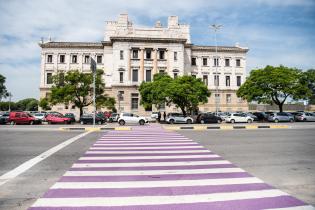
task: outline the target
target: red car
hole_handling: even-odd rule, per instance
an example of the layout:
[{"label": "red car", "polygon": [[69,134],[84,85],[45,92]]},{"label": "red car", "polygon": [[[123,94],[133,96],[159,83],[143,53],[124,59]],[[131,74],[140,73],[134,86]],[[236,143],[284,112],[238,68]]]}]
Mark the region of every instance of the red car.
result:
[{"label": "red car", "polygon": [[65,117],[63,115],[59,114],[48,114],[45,118],[48,123],[51,124],[63,123],[64,124],[71,124],[71,118]]},{"label": "red car", "polygon": [[29,125],[35,124],[39,124],[40,122],[40,121],[36,119],[36,118],[25,112],[10,112],[8,122],[11,124],[31,124]]}]

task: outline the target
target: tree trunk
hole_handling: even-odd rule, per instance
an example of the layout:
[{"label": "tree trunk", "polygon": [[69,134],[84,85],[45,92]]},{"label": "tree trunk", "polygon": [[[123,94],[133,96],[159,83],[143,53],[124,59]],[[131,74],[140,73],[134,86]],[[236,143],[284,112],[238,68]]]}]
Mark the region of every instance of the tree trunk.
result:
[{"label": "tree trunk", "polygon": [[80,111],[80,118],[82,116],[83,112],[83,107],[79,107]]},{"label": "tree trunk", "polygon": [[279,109],[279,112],[283,112],[283,103],[279,103],[278,105]]},{"label": "tree trunk", "polygon": [[184,116],[186,116],[186,112],[185,107],[180,107],[181,110]]}]

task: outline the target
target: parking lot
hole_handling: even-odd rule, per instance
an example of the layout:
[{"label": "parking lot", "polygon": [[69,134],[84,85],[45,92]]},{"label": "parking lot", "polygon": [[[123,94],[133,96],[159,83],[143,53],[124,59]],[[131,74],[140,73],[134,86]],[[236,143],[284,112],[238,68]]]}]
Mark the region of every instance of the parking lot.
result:
[{"label": "parking lot", "polygon": [[[295,125],[288,129],[229,130],[190,131],[176,131],[200,143],[209,149],[268,183],[310,204],[315,205],[315,178],[314,174],[315,170],[315,123],[285,123],[284,124]],[[59,150],[27,170],[15,178],[0,186],[0,209],[26,209],[48,190],[71,166],[104,132],[92,132],[69,145]],[[62,132],[58,130],[61,125],[18,125],[14,126],[6,125],[0,127],[0,160],[1,176],[29,160],[65,141],[82,133],[80,131],[72,132],[73,131]],[[115,123],[110,126],[119,126]]]}]

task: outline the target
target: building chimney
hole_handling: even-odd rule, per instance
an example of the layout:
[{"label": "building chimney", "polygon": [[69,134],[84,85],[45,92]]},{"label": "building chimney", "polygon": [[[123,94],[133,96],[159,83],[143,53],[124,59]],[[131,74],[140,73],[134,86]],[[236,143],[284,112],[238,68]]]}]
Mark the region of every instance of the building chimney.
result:
[{"label": "building chimney", "polygon": [[168,28],[178,28],[178,16],[169,16],[168,19]]}]

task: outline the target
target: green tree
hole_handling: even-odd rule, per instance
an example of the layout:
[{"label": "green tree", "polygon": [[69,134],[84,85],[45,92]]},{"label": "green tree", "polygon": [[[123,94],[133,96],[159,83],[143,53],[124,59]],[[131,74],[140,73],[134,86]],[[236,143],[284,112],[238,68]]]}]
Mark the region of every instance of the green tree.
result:
[{"label": "green tree", "polygon": [[41,98],[39,102],[39,106],[44,110],[50,110],[51,108],[49,105],[49,99],[45,98]]},{"label": "green tree", "polygon": [[37,111],[38,109],[38,100],[37,100],[33,98],[27,98],[22,100],[21,100],[17,102],[16,103],[16,109],[26,111]]},{"label": "green tree", "polygon": [[237,91],[237,96],[247,100],[249,102],[253,101],[257,101],[259,103],[275,104],[279,106],[279,111],[282,112],[283,110],[283,105],[288,97],[290,97],[296,100],[301,99],[305,99],[309,96],[310,92],[308,88],[306,83],[301,81],[303,73],[299,69],[285,67],[281,65],[280,67],[267,66],[262,69],[251,70],[250,75]]},{"label": "green tree", "polygon": [[16,103],[7,101],[6,102],[2,101],[4,102],[0,102],[0,111],[8,111],[9,109],[9,105],[10,107],[11,110],[15,110],[17,109],[16,107]]},{"label": "green tree", "polygon": [[158,74],[154,76],[154,80],[151,82],[143,82],[140,86],[139,91],[141,95],[141,103],[144,107],[148,107],[154,105],[158,108],[162,104],[166,103],[168,105],[174,104],[177,107],[179,107],[184,115],[196,109],[200,103],[206,103],[211,93],[210,92],[205,84],[201,80],[191,76],[184,76],[173,79],[169,76],[165,74]]},{"label": "green tree", "polygon": [[308,87],[312,93],[309,98],[309,104],[315,104],[315,69],[309,69],[308,71],[304,72],[304,75],[302,79],[303,82],[306,82]]},{"label": "green tree", "polygon": [[[84,73],[77,70],[73,70],[66,73],[59,73],[53,77],[53,85],[51,89],[51,93],[50,100],[51,104],[54,105],[58,103],[63,103],[67,104],[71,103],[78,107],[80,111],[80,117],[83,113],[83,108],[93,104],[93,73]],[[105,84],[103,81],[102,77],[104,73],[103,71],[98,69],[96,73],[96,104],[100,107],[104,106],[108,107],[108,102],[109,100],[113,101],[115,99],[110,99],[105,93]]]},{"label": "green tree", "polygon": [[0,102],[2,98],[5,98],[9,96],[9,94],[6,88],[5,84],[6,78],[2,75],[0,73]]}]

